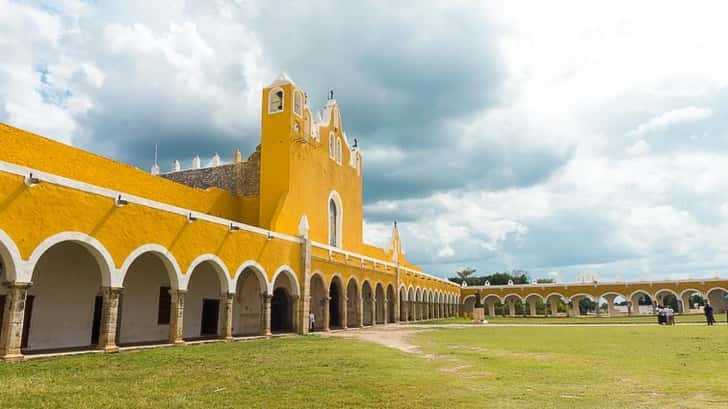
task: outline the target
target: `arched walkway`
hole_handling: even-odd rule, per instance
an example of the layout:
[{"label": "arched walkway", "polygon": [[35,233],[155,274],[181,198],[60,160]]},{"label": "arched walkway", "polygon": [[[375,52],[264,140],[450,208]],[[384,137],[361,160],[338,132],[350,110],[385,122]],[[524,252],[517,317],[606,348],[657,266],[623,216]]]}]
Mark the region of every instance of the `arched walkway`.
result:
[{"label": "arched walkway", "polygon": [[629,300],[628,309],[629,315],[650,314],[654,313],[654,306],[652,296],[644,291],[639,290],[631,294]]},{"label": "arched walkway", "polygon": [[233,307],[233,334],[240,336],[264,335],[265,328],[264,323],[264,309],[265,297],[267,293],[267,285],[265,281],[265,276],[263,272],[254,267],[245,267],[237,279],[235,290],[235,299]]},{"label": "arched walkway", "polygon": [[347,326],[350,328],[354,328],[363,325],[362,321],[361,310],[362,307],[360,294],[357,282],[354,278],[351,278],[348,283],[347,288]]},{"label": "arched walkway", "polygon": [[161,253],[149,251],[139,255],[131,261],[128,268],[124,273],[123,291],[119,299],[119,313],[117,319],[118,344],[123,345],[166,342],[169,338],[169,326],[171,315],[171,297],[170,292],[172,288],[170,276],[176,275],[176,271],[171,271],[169,265]]},{"label": "arched walkway", "polygon": [[24,352],[39,352],[45,350],[57,350],[95,347],[99,341],[102,309],[102,270],[110,271],[111,266],[100,266],[99,262],[104,259],[98,254],[93,254],[93,250],[83,244],[72,241],[64,241],[52,245],[40,254],[34,267],[32,275],[33,286],[29,289],[26,301],[22,345]]},{"label": "arched walkway", "polygon": [[728,291],[724,288],[717,287],[719,288],[714,288],[707,291],[706,296],[707,300],[714,309],[714,314],[723,313],[725,312],[728,305],[728,300],[724,299]]},{"label": "arched walkway", "polygon": [[702,292],[695,289],[688,289],[683,291],[680,295],[681,307],[680,313],[685,313],[702,311],[702,307],[704,306],[705,296]]},{"label": "arched walkway", "polygon": [[223,266],[218,261],[210,260],[204,260],[191,268],[185,299],[183,326],[183,339],[217,338],[221,333],[225,298],[227,294],[227,273]]},{"label": "arched walkway", "polygon": [[[387,316],[386,320],[390,323],[395,323],[395,309],[396,297],[394,288],[391,284],[387,286]],[[400,305],[401,307],[401,302]]]},{"label": "arched walkway", "polygon": [[404,286],[399,289],[399,306],[400,318],[399,316],[400,321],[408,321],[409,319],[408,315],[409,307],[409,303]]},{"label": "arched walkway", "polygon": [[346,312],[346,305],[344,301],[343,286],[341,280],[338,276],[334,276],[331,281],[329,288],[329,327],[332,329],[341,328],[345,326]]},{"label": "arched walkway", "polygon": [[270,328],[272,332],[297,332],[296,319],[298,308],[298,287],[292,272],[285,270],[278,274],[273,283],[273,291],[271,301],[271,305]]},{"label": "arched walkway", "polygon": [[407,299],[407,321],[414,321],[415,317],[417,302],[416,302],[414,289],[411,286],[408,290]]},{"label": "arched walkway", "polygon": [[374,314],[373,306],[374,306],[373,292],[369,281],[364,281],[362,287],[362,292],[363,316],[363,320],[362,324],[369,326],[373,324]]},{"label": "arched walkway", "polygon": [[476,300],[476,296],[469,296],[464,300],[463,309],[463,314],[467,315],[468,316],[472,316],[474,309]]},{"label": "arched walkway", "polygon": [[385,324],[387,319],[385,315],[385,293],[382,285],[379,282],[376,286],[375,295],[375,322],[378,324]]},{"label": "arched walkway", "polygon": [[328,311],[327,306],[329,302],[327,292],[324,281],[321,275],[316,273],[310,278],[310,290],[311,294],[310,299],[309,310],[313,312],[315,321],[314,326],[314,330],[319,330],[329,329],[326,321],[328,317]]}]

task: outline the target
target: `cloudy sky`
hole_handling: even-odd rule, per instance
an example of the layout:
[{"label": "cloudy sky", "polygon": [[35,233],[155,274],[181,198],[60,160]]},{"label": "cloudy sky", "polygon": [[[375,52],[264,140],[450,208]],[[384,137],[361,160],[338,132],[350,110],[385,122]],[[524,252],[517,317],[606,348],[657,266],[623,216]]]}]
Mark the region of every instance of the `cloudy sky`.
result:
[{"label": "cloudy sky", "polygon": [[728,4],[724,2],[619,2],[423,1],[383,2],[218,0],[214,1],[0,1],[0,120],[147,169],[153,162],[154,143],[158,143],[164,170],[177,158],[187,165],[196,154],[208,159],[217,151],[228,161],[235,146],[249,153],[259,141],[260,89],[283,70],[308,91],[313,106],[323,105],[328,88],[335,89],[348,135],[359,140],[364,154],[366,239],[383,245],[390,236],[392,219],[399,220],[408,257],[441,277],[468,265],[484,273],[513,269],[526,269],[533,276],[573,280],[582,275],[595,275],[601,280],[728,276],[728,53],[726,49]]}]

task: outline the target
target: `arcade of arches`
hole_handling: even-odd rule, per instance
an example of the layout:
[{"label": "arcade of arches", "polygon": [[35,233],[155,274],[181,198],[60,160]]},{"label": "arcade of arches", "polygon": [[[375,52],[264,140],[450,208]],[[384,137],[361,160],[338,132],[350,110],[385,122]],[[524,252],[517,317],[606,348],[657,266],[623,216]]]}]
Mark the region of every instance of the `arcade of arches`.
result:
[{"label": "arcade of arches", "polygon": [[467,316],[471,315],[478,299],[487,316],[502,316],[577,316],[589,314],[606,316],[652,314],[658,306],[670,306],[678,313],[700,312],[703,305],[707,303],[713,306],[716,313],[724,313],[728,308],[728,279],[694,279],[644,282],[547,284],[466,287],[462,289],[462,313]]},{"label": "arcade of arches", "polygon": [[[111,286],[113,265],[107,265],[106,250],[91,238],[69,235],[68,239],[51,239],[52,244],[39,246],[29,271],[31,279],[25,282],[12,281],[19,273],[10,269],[24,263],[15,261],[8,247],[0,247],[0,278],[5,284],[0,289],[2,357],[7,360],[16,360],[32,354],[98,349],[113,352],[122,347],[169,343],[181,345],[191,341],[206,339],[231,339],[248,336],[269,336],[276,333],[301,333],[388,324],[400,321],[400,316],[411,310],[419,312],[402,321],[453,316],[457,310],[457,294],[417,289],[420,299],[396,298],[407,291],[403,284],[397,292],[395,283],[356,279],[353,275],[345,282],[340,273],[325,279],[325,274],[317,271],[310,275],[307,285],[301,284],[294,270],[282,268],[269,280],[266,272],[254,263],[245,263],[232,280],[223,262],[213,256],[197,257],[185,275],[180,275],[174,258],[169,251],[157,247],[143,248],[129,255],[117,279],[122,285]],[[309,310],[315,318],[312,328],[308,328]],[[308,304],[301,295],[307,286],[309,290]]]}]

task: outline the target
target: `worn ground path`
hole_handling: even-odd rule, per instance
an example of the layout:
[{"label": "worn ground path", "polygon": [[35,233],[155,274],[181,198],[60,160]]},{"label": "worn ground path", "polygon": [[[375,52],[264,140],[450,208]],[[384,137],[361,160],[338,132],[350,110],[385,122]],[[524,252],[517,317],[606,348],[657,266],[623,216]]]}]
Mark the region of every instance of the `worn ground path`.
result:
[{"label": "worn ground path", "polygon": [[[625,327],[648,326],[658,326],[654,323],[614,324],[516,324],[507,324],[502,324],[403,324],[392,324],[345,330],[317,333],[323,336],[327,336],[362,340],[416,355],[429,359],[437,358],[433,355],[423,353],[418,346],[411,342],[412,337],[418,333],[440,329],[490,328],[507,327]],[[706,326],[701,323],[684,323],[675,325],[684,326]]]}]

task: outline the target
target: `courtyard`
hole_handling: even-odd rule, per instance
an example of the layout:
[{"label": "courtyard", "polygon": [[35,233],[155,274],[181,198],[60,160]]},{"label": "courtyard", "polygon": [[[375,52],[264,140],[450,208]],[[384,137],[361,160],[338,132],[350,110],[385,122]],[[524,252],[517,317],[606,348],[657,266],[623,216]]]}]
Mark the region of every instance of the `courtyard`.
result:
[{"label": "courtyard", "polygon": [[181,407],[393,407],[439,407],[460,408],[481,407],[520,408],[579,407],[602,408],[646,407],[665,408],[728,407],[728,325],[712,327],[689,325],[663,327],[655,325],[573,326],[520,326],[510,325],[388,325],[358,330],[194,346],[183,348],[168,347],[109,354],[86,354],[0,365],[0,400],[3,408],[70,407],[76,408]]}]

